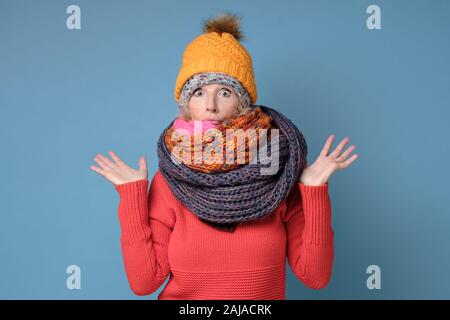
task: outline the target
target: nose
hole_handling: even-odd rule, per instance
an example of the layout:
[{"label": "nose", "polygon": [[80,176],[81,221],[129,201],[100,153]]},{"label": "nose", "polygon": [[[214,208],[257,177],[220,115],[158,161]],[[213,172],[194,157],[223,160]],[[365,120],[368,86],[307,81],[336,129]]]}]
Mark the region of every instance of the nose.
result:
[{"label": "nose", "polygon": [[208,112],[217,112],[217,109],[215,105],[208,105],[206,109]]},{"label": "nose", "polygon": [[207,103],[206,111],[207,110],[209,112],[215,112],[213,113],[217,112],[217,105],[214,97],[209,97]]}]

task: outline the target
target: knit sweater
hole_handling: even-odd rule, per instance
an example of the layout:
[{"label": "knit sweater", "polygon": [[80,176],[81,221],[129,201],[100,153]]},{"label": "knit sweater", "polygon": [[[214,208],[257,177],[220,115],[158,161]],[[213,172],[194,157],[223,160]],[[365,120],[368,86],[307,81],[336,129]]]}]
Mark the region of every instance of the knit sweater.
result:
[{"label": "knit sweater", "polygon": [[330,281],[334,257],[334,234],[331,224],[331,206],[328,191],[328,183],[317,186],[305,185],[299,182],[274,212],[257,220],[241,223],[232,234],[215,228],[203,222],[174,196],[161,172],[157,170],[153,177],[148,190],[149,179],[143,179],[114,186],[120,197],[118,213],[121,230],[120,241],[125,271],[131,290],[138,296],[153,294],[168,277],[168,282],[157,298],[161,300],[189,300],[200,299],[207,300],[220,299],[227,300],[256,299],[265,300],[286,299],[285,291],[286,281],[286,258],[293,273],[303,284],[312,289],[324,288]]}]

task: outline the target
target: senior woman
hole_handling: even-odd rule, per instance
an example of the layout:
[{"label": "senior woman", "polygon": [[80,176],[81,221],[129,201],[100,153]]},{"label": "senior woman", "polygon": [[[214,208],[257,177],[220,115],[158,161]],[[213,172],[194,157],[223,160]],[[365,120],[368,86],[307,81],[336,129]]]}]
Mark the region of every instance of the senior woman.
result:
[{"label": "senior woman", "polygon": [[[121,245],[127,279],[132,290],[136,295],[147,295],[155,292],[167,278],[167,283],[157,299],[285,299],[286,271],[286,257],[293,273],[307,287],[315,289],[324,288],[331,279],[334,256],[334,232],[331,225],[331,205],[328,192],[328,179],[336,170],[346,168],[357,158],[357,154],[350,155],[355,146],[343,150],[348,141],[347,137],[330,153],[334,135],[330,135],[316,160],[309,167],[306,162],[307,146],[300,130],[288,119],[275,109],[255,104],[257,96],[251,57],[240,42],[242,37],[237,16],[226,13],[206,21],[202,33],[186,47],[175,88],[175,99],[179,108],[179,114],[161,134],[158,143],[159,168],[153,176],[149,187],[147,164],[144,157],[139,158],[139,168],[135,170],[124,163],[116,153],[109,151],[111,159],[99,154],[94,159],[100,167],[90,166],[93,170],[114,184],[120,198],[118,213],[121,229]],[[258,148],[271,156],[269,166],[251,152]],[[249,143],[238,144],[235,139]]]}]

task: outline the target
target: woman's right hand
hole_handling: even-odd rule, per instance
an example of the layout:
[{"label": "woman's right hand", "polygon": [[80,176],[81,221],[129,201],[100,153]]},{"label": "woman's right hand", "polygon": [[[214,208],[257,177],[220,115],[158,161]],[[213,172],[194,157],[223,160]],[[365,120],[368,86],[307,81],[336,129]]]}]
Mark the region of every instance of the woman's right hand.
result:
[{"label": "woman's right hand", "polygon": [[90,166],[91,169],[101,175],[115,185],[126,183],[148,178],[148,174],[146,161],[143,155],[139,160],[139,169],[135,170],[131,168],[120,159],[113,151],[108,151],[113,161],[110,160],[106,157],[101,154],[97,154],[94,159],[100,167],[100,168],[93,165]]}]

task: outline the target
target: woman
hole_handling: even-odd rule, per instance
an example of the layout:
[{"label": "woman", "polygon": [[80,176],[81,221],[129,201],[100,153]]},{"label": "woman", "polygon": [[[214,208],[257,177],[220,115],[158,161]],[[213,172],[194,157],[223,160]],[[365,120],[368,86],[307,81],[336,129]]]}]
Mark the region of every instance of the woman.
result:
[{"label": "woman", "polygon": [[[131,168],[110,150],[111,160],[99,153],[94,159],[100,167],[90,166],[93,170],[113,183],[120,196],[118,212],[121,228],[121,244],[126,274],[132,291],[139,296],[154,293],[169,276],[168,282],[157,299],[285,299],[286,257],[293,272],[306,286],[316,289],[325,287],[331,278],[334,252],[333,242],[334,234],[331,224],[331,206],[328,191],[328,179],[336,170],[346,168],[357,158],[357,154],[350,155],[355,146],[343,150],[349,138],[344,138],[333,151],[329,152],[335,136],[330,135],[315,162],[308,166],[306,162],[307,148],[302,134],[291,121],[272,108],[256,105],[256,90],[251,57],[240,42],[242,38],[237,17],[231,14],[224,14],[205,22],[203,33],[193,40],[186,48],[175,88],[175,98],[179,107],[179,115],[162,133],[158,142],[159,168],[149,184],[146,159],[141,156],[138,171]],[[270,163],[255,160],[252,146],[270,154]],[[235,138],[248,141],[243,146],[236,143]]]}]

